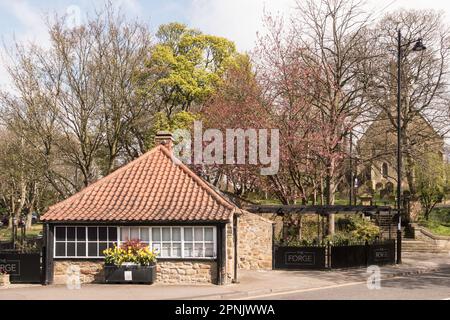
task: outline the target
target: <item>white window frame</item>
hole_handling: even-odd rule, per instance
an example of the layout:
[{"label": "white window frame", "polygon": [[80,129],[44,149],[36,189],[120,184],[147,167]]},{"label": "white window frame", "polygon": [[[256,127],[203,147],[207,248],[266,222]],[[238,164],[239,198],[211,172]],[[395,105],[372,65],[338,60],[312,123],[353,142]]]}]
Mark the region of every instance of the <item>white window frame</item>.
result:
[{"label": "white window frame", "polygon": [[[213,260],[217,258],[217,230],[216,226],[204,225],[185,225],[187,226],[176,225],[170,226],[164,225],[160,226],[122,226],[118,227],[118,245],[120,246],[122,242],[122,228],[128,228],[128,239],[130,239],[131,233],[131,228],[139,228],[139,238],[141,238],[141,229],[148,228],[149,240],[149,244],[150,248],[153,248],[153,242],[160,243],[161,247],[160,254],[162,253],[162,247],[163,243],[170,243],[171,252],[171,256],[165,256],[159,255],[158,258],[161,259],[166,259],[189,260],[195,259],[202,260]],[[195,244],[202,243],[203,248],[202,250],[203,256],[199,257],[191,256],[185,256],[185,247],[184,232],[185,228],[191,228],[194,230],[192,232],[193,240],[188,242],[193,244],[193,252],[195,252]],[[181,243],[181,256],[177,257],[173,256],[173,243]],[[162,241],[162,228],[169,228],[171,237],[170,241]],[[181,241],[173,241],[172,236],[172,228],[180,228],[180,233]],[[203,241],[195,241],[195,237],[194,228],[202,228],[203,236]],[[213,257],[205,257],[205,244],[212,244],[213,248]],[[212,241],[205,241],[205,228],[212,228],[213,233],[213,237]],[[157,229],[156,228],[160,229],[160,241],[153,241],[153,229]]]},{"label": "white window frame", "polygon": [[[100,243],[106,243],[108,248],[110,242],[119,243],[119,227],[115,226],[87,225],[54,225],[53,250],[53,257],[59,259],[59,258],[74,259],[103,259],[105,256],[99,255],[100,251],[99,249]],[[85,248],[86,256],[77,256],[78,246],[78,236],[76,228],[85,228],[85,239],[79,242],[85,242]],[[56,241],[56,228],[65,228],[65,241]],[[88,228],[97,228],[97,241],[88,241]],[[56,243],[65,243],[65,256],[56,256]],[[107,241],[99,241],[99,227],[107,227]],[[89,256],[88,251],[89,243],[97,243],[97,256]],[[75,240],[73,241],[67,241],[67,228],[71,227],[75,227]],[[67,244],[70,242],[75,242],[75,256],[67,256]],[[116,228],[117,241],[110,241],[109,236],[109,228]]]},{"label": "white window frame", "polygon": [[[63,258],[68,259],[102,259],[105,257],[100,255],[94,256],[88,256],[88,244],[95,242],[97,243],[97,252],[99,252],[99,243],[104,241],[100,241],[98,238],[99,227],[116,228],[117,240],[117,245],[120,246],[122,242],[122,228],[129,228],[129,238],[131,233],[131,228],[138,228],[139,232],[139,238],[141,238],[141,229],[148,228],[149,240],[148,242],[151,249],[153,247],[153,228],[160,228],[160,237],[161,249],[163,242],[170,242],[171,250],[173,249],[172,243],[178,243],[178,241],[169,240],[171,241],[162,241],[162,228],[170,228],[170,233],[172,238],[172,228],[180,228],[181,246],[181,257],[165,256],[158,255],[158,259],[190,260],[215,260],[217,257],[217,230],[216,226],[206,225],[186,225],[181,226],[177,225],[169,226],[165,225],[159,226],[119,226],[81,225],[54,225],[53,248],[53,257],[57,259]],[[86,237],[84,241],[86,244],[86,256],[77,256],[77,241],[77,231],[75,228],[75,256],[67,256],[67,243],[73,241],[67,241],[67,227],[84,227]],[[203,257],[185,256],[185,247],[184,232],[185,228],[192,228],[192,232],[193,240],[186,243],[193,243],[192,252],[195,252],[195,243],[203,243]],[[97,241],[88,241],[88,227],[97,227]],[[65,241],[56,241],[56,228],[59,227],[65,228]],[[65,256],[56,256],[56,243],[65,243]],[[205,244],[213,244],[213,257],[205,257]],[[202,228],[203,236],[203,241],[195,241],[195,235],[194,228]],[[213,232],[213,237],[212,241],[205,241],[205,228],[212,228]],[[109,238],[109,229],[107,229],[107,246],[111,242]]]}]

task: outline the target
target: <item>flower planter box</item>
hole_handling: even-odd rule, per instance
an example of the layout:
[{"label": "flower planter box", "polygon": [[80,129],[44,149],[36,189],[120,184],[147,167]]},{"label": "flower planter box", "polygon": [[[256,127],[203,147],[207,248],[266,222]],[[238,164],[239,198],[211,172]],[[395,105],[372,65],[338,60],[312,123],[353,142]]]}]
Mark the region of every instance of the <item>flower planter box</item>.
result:
[{"label": "flower planter box", "polygon": [[156,281],[156,265],[149,266],[131,265],[124,265],[120,266],[112,265],[105,265],[104,267],[105,283],[140,283],[151,284]]}]

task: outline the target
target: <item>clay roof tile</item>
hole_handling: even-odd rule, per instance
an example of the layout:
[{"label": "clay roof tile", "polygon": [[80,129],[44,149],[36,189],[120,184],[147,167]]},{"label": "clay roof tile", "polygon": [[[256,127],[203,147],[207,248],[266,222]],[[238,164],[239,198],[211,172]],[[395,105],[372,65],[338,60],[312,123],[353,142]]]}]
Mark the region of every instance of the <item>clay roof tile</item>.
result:
[{"label": "clay roof tile", "polygon": [[42,216],[42,220],[47,222],[58,221],[153,221],[230,221],[236,207],[218,193],[208,184],[182,163],[176,164],[172,161],[170,151],[161,145],[151,150],[140,157],[61,202],[50,207],[46,213]]}]

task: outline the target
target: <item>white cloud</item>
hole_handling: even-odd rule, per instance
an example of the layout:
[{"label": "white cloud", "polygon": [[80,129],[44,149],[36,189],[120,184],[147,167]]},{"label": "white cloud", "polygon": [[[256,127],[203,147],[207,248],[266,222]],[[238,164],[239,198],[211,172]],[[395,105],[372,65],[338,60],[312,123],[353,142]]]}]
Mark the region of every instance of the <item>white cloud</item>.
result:
[{"label": "white cloud", "polygon": [[190,26],[198,28],[207,33],[223,36],[235,42],[239,50],[252,50],[256,39],[256,32],[262,30],[262,20],[264,9],[269,12],[279,12],[285,14],[290,10],[295,3],[293,0],[266,1],[256,0],[229,0],[225,1],[217,0],[193,0],[186,12]]},{"label": "white cloud", "polygon": [[[9,13],[12,17],[18,21],[21,27],[10,34],[2,34],[2,41],[8,46],[12,46],[14,40],[21,42],[33,42],[38,43],[43,46],[48,46],[50,42],[44,21],[45,15],[36,8],[30,5],[27,1],[21,0],[14,1],[0,0],[0,6],[3,11]],[[3,65],[7,62],[5,49],[2,45],[0,49],[0,87],[4,87],[10,85],[10,79]]]},{"label": "white cloud", "polygon": [[[251,50],[256,40],[256,33],[263,30],[262,19],[264,9],[269,12],[275,13],[280,13],[288,16],[294,12],[295,0],[219,0],[192,0],[186,11],[187,18],[189,25],[200,29],[204,32],[223,36],[235,41],[239,50]],[[368,0],[366,4],[368,11],[375,13],[375,16],[381,16],[383,12],[387,12],[402,8],[429,9],[444,10],[447,14],[447,18],[450,23],[450,1],[446,0],[435,0],[431,1],[417,0]]]},{"label": "white cloud", "polygon": [[49,39],[44,21],[45,15],[38,9],[32,6],[26,1],[22,0],[16,1],[6,1],[2,0],[0,3],[4,11],[9,12],[15,19],[19,21],[22,30],[15,33],[15,36],[18,41],[34,41],[43,45],[48,44]]},{"label": "white cloud", "polygon": [[[120,8],[124,12],[130,16],[142,16],[143,12],[142,7],[139,0],[114,0],[113,2],[112,0],[112,5],[116,8]],[[100,9],[108,3],[108,0],[94,0],[96,1],[88,0],[83,0],[83,6],[87,8],[90,8],[93,4],[95,8]]]}]

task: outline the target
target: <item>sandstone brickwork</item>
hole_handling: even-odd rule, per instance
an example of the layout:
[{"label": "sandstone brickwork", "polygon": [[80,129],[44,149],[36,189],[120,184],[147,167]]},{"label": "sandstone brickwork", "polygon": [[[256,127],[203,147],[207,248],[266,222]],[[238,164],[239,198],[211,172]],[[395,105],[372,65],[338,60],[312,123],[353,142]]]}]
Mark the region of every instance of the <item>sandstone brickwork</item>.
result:
[{"label": "sandstone brickwork", "polygon": [[67,284],[68,279],[71,277],[77,278],[79,273],[80,282],[82,283],[103,282],[104,278],[103,267],[104,263],[100,260],[54,260],[54,284]]},{"label": "sandstone brickwork", "polygon": [[[189,284],[216,283],[217,265],[215,261],[158,261],[157,266],[157,282],[167,284]],[[54,263],[54,284],[67,284],[67,278],[73,275],[77,276],[79,269],[80,283],[96,283],[103,282],[104,278],[103,268],[104,264],[102,260],[85,260],[81,261],[69,260],[56,260]]]},{"label": "sandstone brickwork", "polygon": [[217,265],[215,261],[206,261],[159,261],[157,264],[157,282],[167,284],[201,284],[216,283],[217,275]]},{"label": "sandstone brickwork", "polygon": [[239,269],[254,270],[267,270],[272,268],[272,221],[261,217],[255,214],[245,213],[239,217],[238,236],[238,265]]}]

